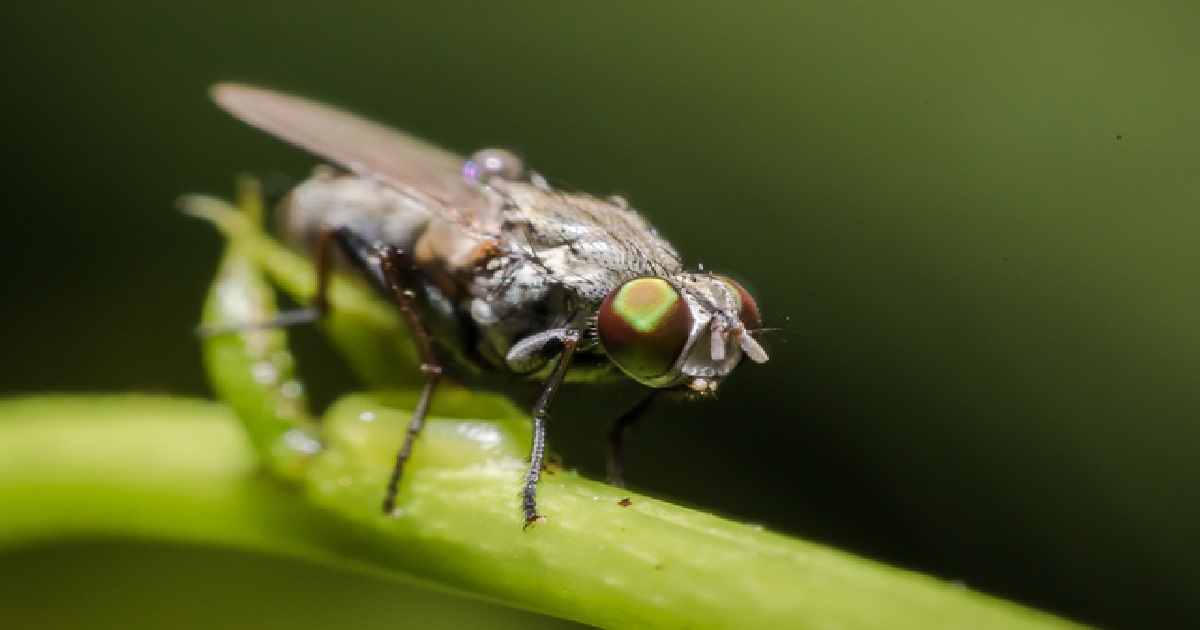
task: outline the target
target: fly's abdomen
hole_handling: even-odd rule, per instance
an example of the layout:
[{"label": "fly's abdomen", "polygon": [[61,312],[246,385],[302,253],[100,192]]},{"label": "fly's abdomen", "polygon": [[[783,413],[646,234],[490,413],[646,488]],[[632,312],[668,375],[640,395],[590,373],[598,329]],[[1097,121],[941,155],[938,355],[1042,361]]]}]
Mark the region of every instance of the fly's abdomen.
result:
[{"label": "fly's abdomen", "polygon": [[311,251],[323,226],[344,226],[368,242],[380,242],[395,246],[404,251],[412,251],[417,240],[426,229],[434,215],[425,206],[395,190],[368,179],[351,176],[336,176],[326,172],[320,172],[294,189],[281,205],[283,230],[292,243]]}]

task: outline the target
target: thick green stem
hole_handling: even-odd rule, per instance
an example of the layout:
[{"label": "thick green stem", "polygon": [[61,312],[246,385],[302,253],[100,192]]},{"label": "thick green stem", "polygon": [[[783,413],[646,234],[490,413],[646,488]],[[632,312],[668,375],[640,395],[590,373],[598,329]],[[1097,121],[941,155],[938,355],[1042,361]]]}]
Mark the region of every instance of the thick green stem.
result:
[{"label": "thick green stem", "polygon": [[515,506],[528,432],[506,421],[433,420],[428,428],[402,491],[404,516],[390,519],[379,514],[379,492],[406,414],[388,409],[400,402],[361,398],[346,400],[329,414],[326,450],[313,461],[305,489],[274,480],[257,467],[255,454],[234,418],[221,405],[185,400],[115,397],[29,399],[0,405],[0,544],[106,534],[215,543],[416,579],[502,603],[606,627],[1064,628],[1072,624],[949,584],[616,489],[563,472],[545,477],[541,495],[548,522],[525,532]]}]

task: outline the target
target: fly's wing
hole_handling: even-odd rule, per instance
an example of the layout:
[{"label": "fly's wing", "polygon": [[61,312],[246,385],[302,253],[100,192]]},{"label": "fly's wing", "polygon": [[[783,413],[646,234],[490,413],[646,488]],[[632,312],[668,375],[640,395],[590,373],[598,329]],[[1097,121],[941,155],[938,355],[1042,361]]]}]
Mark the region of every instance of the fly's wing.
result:
[{"label": "fly's wing", "polygon": [[485,201],[479,190],[465,181],[462,174],[463,158],[386,126],[372,122],[336,108],[305,99],[251,86],[222,82],[211,89],[212,98],[221,107],[242,121],[346,168],[356,174],[376,179],[457,223],[468,225],[483,212]]}]

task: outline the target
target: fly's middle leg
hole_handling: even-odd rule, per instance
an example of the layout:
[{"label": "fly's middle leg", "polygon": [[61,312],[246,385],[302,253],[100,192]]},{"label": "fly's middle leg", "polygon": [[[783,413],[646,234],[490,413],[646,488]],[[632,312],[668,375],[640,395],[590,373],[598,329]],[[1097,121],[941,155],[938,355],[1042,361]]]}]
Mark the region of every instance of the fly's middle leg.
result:
[{"label": "fly's middle leg", "polygon": [[400,278],[400,271],[405,260],[404,254],[395,246],[384,246],[379,249],[381,267],[388,291],[412,335],[422,362],[421,369],[425,376],[425,383],[413,411],[405,439],[398,453],[390,476],[382,506],[384,515],[394,515],[399,486],[405,465],[410,457],[415,440],[422,429],[432,396],[443,372],[442,365],[438,362],[431,337],[413,306],[411,293],[403,288]]}]

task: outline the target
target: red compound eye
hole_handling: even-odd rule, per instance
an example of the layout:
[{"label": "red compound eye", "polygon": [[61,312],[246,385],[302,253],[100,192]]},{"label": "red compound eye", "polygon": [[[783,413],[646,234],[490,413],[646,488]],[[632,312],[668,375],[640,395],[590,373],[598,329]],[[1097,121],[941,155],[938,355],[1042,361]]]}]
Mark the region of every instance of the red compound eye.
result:
[{"label": "red compound eye", "polygon": [[738,293],[740,304],[738,312],[738,318],[745,327],[747,331],[754,335],[762,328],[762,323],[761,316],[755,301],[743,287],[735,281],[725,276],[717,276],[717,278],[724,282]]},{"label": "red compound eye", "polygon": [[611,360],[625,372],[636,379],[647,379],[665,375],[677,361],[690,337],[693,319],[687,303],[677,289],[664,279],[656,277],[638,277],[625,282],[608,296],[600,307],[597,318],[597,332],[601,343]]}]

